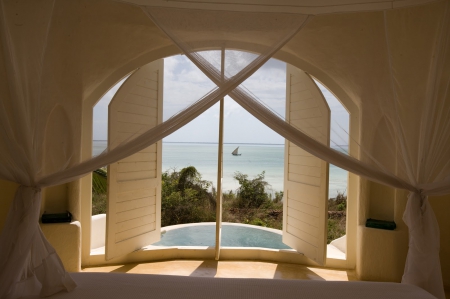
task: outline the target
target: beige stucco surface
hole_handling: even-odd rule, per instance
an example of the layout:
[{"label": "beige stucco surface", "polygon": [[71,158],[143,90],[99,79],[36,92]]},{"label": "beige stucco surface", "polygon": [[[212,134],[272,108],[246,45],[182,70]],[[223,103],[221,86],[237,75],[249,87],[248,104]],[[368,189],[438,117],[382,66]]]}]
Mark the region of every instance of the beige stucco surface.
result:
[{"label": "beige stucco surface", "polygon": [[[180,52],[139,9],[119,2],[96,0],[79,1],[56,1],[55,13],[48,46],[48,66],[44,72],[44,96],[50,99],[49,104],[42,112],[44,119],[56,110],[55,120],[63,118],[70,129],[72,138],[71,145],[74,156],[72,163],[88,158],[91,150],[92,120],[87,113],[105,92],[119,80],[134,69],[151,61]],[[352,135],[363,144],[372,144],[377,129],[373,124],[379,117],[362,104],[362,100],[369,101],[378,97],[393,97],[388,80],[389,73],[384,26],[383,12],[348,13],[317,16],[275,56],[311,74],[332,90],[349,110],[359,111],[359,117],[351,116]],[[348,229],[355,231],[355,238],[350,241],[349,254],[359,278],[386,281],[399,281],[403,270],[408,240],[407,228],[401,220],[406,200],[406,192],[392,190],[361,180],[356,191],[352,195],[355,201],[352,214],[357,218],[354,225]],[[390,36],[389,40],[393,50],[393,65],[401,82],[403,92],[399,99],[413,116],[422,112],[414,109],[414,103],[423,99],[426,89],[426,80],[438,28],[442,20],[445,1],[386,12]],[[76,239],[76,243],[89,250],[89,238],[90,212],[89,183],[71,183],[55,189],[60,199],[53,198],[50,191],[44,192],[43,209],[70,209],[83,228],[83,243],[79,230],[64,232],[65,237]],[[445,286],[450,285],[450,197],[430,199],[441,229],[441,262]],[[0,228],[3,225],[16,185],[0,181]],[[397,223],[398,229],[392,232],[364,228],[367,217],[391,217]],[[63,131],[48,132],[46,157],[52,157],[58,138],[62,138]],[[0,97],[9,97],[3,62],[0,58]],[[64,252],[71,252],[79,257],[81,250],[74,252],[62,245],[64,238],[52,238],[51,243]],[[251,51],[255,45],[236,43],[236,47]],[[411,133],[418,128],[407,128]]]},{"label": "beige stucco surface", "polygon": [[66,270],[70,272],[77,272],[81,271],[81,226],[78,220],[70,223],[60,223],[40,224],[41,228],[48,241],[52,244],[57,253],[61,259]]}]

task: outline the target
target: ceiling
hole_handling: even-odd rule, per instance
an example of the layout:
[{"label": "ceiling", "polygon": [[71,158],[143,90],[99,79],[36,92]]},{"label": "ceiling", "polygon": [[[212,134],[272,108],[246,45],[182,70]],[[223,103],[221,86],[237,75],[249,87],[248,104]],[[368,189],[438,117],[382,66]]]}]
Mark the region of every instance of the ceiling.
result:
[{"label": "ceiling", "polygon": [[393,9],[408,6],[419,5],[435,1],[435,0],[338,0],[229,0],[138,0],[120,0],[118,1],[148,6],[157,6],[213,10],[249,11],[268,12],[278,12],[293,13],[314,14],[312,15],[345,12],[367,11]]}]

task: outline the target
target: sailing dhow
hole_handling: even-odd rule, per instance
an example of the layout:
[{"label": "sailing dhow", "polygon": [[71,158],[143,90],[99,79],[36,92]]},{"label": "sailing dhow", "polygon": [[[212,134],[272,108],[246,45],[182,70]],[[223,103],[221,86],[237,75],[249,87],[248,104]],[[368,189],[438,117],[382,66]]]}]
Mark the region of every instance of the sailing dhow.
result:
[{"label": "sailing dhow", "polygon": [[238,151],[239,147],[237,147],[232,153],[232,155],[236,156],[240,156],[241,154],[238,153]]}]

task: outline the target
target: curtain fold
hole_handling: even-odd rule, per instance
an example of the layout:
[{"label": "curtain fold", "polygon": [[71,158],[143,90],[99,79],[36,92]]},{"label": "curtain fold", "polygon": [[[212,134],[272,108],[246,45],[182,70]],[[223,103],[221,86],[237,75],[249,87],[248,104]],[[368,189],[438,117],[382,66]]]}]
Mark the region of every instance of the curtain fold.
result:
[{"label": "curtain fold", "polygon": [[407,224],[409,233],[409,247],[402,282],[418,286],[428,291],[438,298],[445,298],[439,255],[440,243],[440,230],[435,216],[427,197],[420,193],[413,192],[409,195],[406,208],[403,217],[404,222]]}]

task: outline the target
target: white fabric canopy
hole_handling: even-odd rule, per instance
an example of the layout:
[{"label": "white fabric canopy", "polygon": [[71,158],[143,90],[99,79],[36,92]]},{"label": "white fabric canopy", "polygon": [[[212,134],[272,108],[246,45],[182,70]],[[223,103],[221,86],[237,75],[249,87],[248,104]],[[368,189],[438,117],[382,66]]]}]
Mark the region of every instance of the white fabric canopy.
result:
[{"label": "white fabric canopy", "polygon": [[[65,152],[63,157],[57,157],[46,162],[52,164],[51,170],[44,164],[42,159],[46,121],[42,114],[47,105],[52,105],[48,100],[41,98],[42,84],[42,71],[45,66],[47,40],[53,13],[54,1],[47,1],[48,8],[35,14],[35,26],[26,27],[30,30],[36,30],[36,40],[27,40],[23,32],[12,26],[14,22],[12,8],[2,1],[0,6],[2,19],[1,30],[5,61],[8,67],[9,84],[11,96],[9,101],[1,101],[0,117],[4,130],[0,131],[2,152],[0,167],[0,179],[10,180],[21,184],[8,215],[7,223],[0,238],[0,279],[3,283],[0,287],[0,297],[5,298],[16,298],[23,295],[40,293],[45,296],[64,290],[71,291],[76,285],[65,271],[63,266],[52,247],[45,239],[40,229],[38,220],[40,207],[41,188],[60,184],[71,181],[100,167],[124,158],[147,147],[183,126],[206,110],[236,87],[253,73],[287,42],[306,22],[308,16],[292,16],[285,18],[260,49],[262,53],[249,64],[239,69],[236,75],[223,82],[220,86],[180,113],[154,128],[137,134],[126,142],[109,147],[103,154],[82,163],[71,165],[71,151]],[[268,26],[264,19],[251,24],[255,33],[262,33]],[[267,15],[267,20],[275,22],[280,15]],[[246,23],[250,19],[242,18]],[[28,51],[31,47],[36,51]]]},{"label": "white fabric canopy", "polygon": [[[0,101],[0,153],[0,179],[16,182],[20,185],[0,239],[0,297],[15,298],[23,294],[36,294],[49,295],[62,290],[72,290],[76,285],[65,272],[61,262],[39,229],[40,188],[69,182],[97,168],[122,159],[152,144],[185,125],[228,94],[254,116],[290,141],[322,159],[376,182],[411,191],[404,217],[410,231],[410,244],[403,282],[418,285],[439,298],[444,298],[439,259],[439,228],[426,196],[450,193],[450,136],[447,132],[450,127],[449,87],[450,83],[449,35],[450,21],[448,6],[439,34],[438,43],[433,52],[426,90],[421,97],[409,99],[404,96],[405,88],[402,84],[401,64],[395,58],[397,45],[389,30],[389,18],[385,13],[385,32],[391,91],[389,95],[380,95],[378,101],[366,102],[362,99],[362,114],[372,126],[366,130],[376,130],[381,119],[390,124],[388,134],[379,140],[386,152],[396,158],[395,166],[376,158],[364,139],[360,144],[362,155],[360,159],[344,155],[324,145],[286,122],[263,105],[248,92],[238,86],[288,42],[312,17],[298,14],[215,11],[203,11],[171,8],[141,7],[145,12],[173,41],[218,87],[181,112],[155,128],[140,132],[126,142],[112,146],[101,155],[80,163],[73,162],[74,149],[70,147],[70,129],[67,133],[69,139],[62,141],[61,154],[46,160],[42,159],[45,153],[45,130],[52,111],[58,108],[58,99],[42,97],[45,81],[42,75],[49,54],[46,50],[56,2],[45,0],[42,10],[36,11],[26,26],[17,26],[11,3],[0,2],[2,51],[7,70],[10,98]],[[237,42],[252,44],[252,49],[258,53],[237,55],[229,52],[225,80],[221,80],[220,69],[210,52],[198,52],[199,49],[234,49]],[[416,109],[408,109],[412,104]]]},{"label": "white fabric canopy", "polygon": [[[380,139],[384,149],[399,157],[395,171],[385,163],[379,162],[365,145],[360,145],[361,151],[365,153],[366,160],[358,160],[330,148],[292,126],[272,112],[242,88],[238,87],[228,94],[232,98],[254,116],[285,138],[312,154],[324,160],[368,179],[393,187],[411,191],[404,217],[410,232],[410,247],[402,282],[417,285],[427,290],[439,298],[445,298],[443,288],[439,258],[439,229],[436,219],[426,196],[450,193],[448,181],[450,174],[448,147],[450,143],[450,137],[445,130],[436,131],[432,128],[450,128],[450,106],[445,100],[448,96],[449,77],[442,78],[444,64],[438,66],[436,62],[441,60],[436,59],[430,70],[430,78],[425,100],[421,99],[419,104],[423,106],[418,115],[419,122],[403,110],[407,109],[401,101],[395,75],[395,67],[392,63],[388,26],[386,24],[385,31],[392,87],[392,98],[382,98],[376,103],[364,103],[374,119],[372,124],[375,128],[380,117],[387,119],[392,125],[390,133],[399,144],[391,143],[389,138]],[[151,18],[214,83],[221,86],[220,70],[194,49],[198,48],[197,43],[206,42],[193,33],[192,28],[203,28],[208,19],[221,20],[218,14],[222,15],[227,13],[209,12],[197,12],[203,16],[189,21],[196,24],[186,27],[186,17],[195,15],[195,11],[155,8],[145,8]],[[450,18],[447,10],[446,18],[441,29],[436,55],[444,57],[449,45]],[[438,94],[437,85],[443,82],[446,88],[442,94]],[[421,133],[418,138],[415,130],[404,130],[416,126]],[[428,140],[432,134],[434,141]],[[385,22],[389,21],[385,13]],[[210,29],[202,32],[214,31]]]},{"label": "white fabric canopy", "polygon": [[317,0],[313,1],[289,0],[267,0],[263,1],[241,0],[235,0],[231,2],[211,0],[181,1],[149,0],[121,0],[119,1],[145,6],[199,9],[206,10],[242,11],[273,12],[295,13],[317,15],[324,14],[348,12],[355,12],[390,9],[422,4],[430,2],[430,0]]}]

